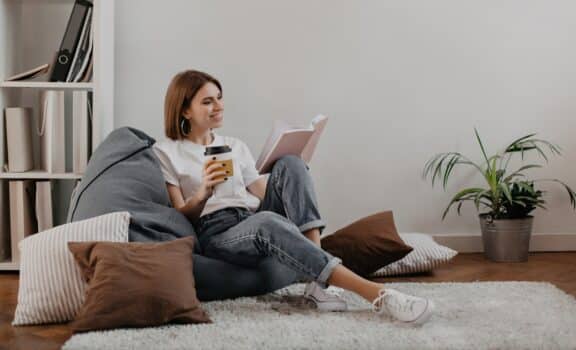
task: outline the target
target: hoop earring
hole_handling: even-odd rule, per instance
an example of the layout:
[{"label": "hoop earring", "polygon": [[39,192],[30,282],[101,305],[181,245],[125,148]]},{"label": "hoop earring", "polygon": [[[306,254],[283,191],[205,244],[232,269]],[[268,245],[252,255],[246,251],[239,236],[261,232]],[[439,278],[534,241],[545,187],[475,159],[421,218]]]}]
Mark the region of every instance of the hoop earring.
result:
[{"label": "hoop earring", "polygon": [[[180,125],[180,130],[182,135],[187,137],[190,131],[190,127],[189,122],[188,120],[188,125],[186,125],[187,118],[182,118]],[[186,130],[187,128],[187,132]]]}]

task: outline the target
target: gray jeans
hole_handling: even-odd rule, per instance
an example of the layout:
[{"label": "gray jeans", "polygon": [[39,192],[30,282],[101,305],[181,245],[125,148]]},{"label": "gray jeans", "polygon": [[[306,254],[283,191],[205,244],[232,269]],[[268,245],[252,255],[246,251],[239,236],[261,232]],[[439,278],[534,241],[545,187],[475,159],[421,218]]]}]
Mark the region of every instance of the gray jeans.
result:
[{"label": "gray jeans", "polygon": [[301,275],[304,279],[313,280],[325,285],[334,268],[341,263],[340,259],[331,255],[317,246],[301,233],[317,227],[321,232],[326,225],[320,217],[312,181],[308,167],[298,156],[285,156],[275,162],[268,180],[265,197],[255,213],[240,207],[228,207],[203,216],[196,223],[196,230],[204,255],[242,266],[255,267],[266,257],[274,257],[278,263],[288,267]]}]

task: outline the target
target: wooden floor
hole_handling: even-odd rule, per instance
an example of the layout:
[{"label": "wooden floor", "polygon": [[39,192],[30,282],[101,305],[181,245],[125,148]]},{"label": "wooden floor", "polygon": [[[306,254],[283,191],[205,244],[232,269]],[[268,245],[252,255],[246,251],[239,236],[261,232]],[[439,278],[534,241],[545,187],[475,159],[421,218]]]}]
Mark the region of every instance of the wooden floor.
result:
[{"label": "wooden floor", "polygon": [[[547,281],[552,283],[569,294],[576,296],[576,252],[560,252],[556,253],[532,253],[527,263],[495,263],[487,261],[482,254],[460,254],[453,259],[451,263],[438,268],[431,274],[397,278],[387,278],[377,280],[383,282],[406,282],[410,281],[433,282],[506,281]],[[18,273],[1,272],[0,280],[0,349],[22,349],[31,350],[58,349],[72,335],[66,324],[47,326],[12,327],[10,323],[13,317],[17,299]]]}]

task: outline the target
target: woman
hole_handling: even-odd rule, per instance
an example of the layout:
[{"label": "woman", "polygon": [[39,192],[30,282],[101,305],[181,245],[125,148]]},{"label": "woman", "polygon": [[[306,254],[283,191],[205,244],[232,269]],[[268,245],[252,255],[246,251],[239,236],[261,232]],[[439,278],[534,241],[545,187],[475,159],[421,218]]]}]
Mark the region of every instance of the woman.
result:
[{"label": "woman", "polygon": [[[430,316],[435,305],[430,300],[405,294],[360,277],[342,265],[340,259],[334,257],[320,248],[320,235],[325,226],[320,216],[311,177],[305,164],[300,158],[293,156],[283,157],[275,163],[269,176],[259,175],[249,148],[241,140],[216,134],[212,130],[223,126],[223,104],[221,84],[214,77],[202,72],[189,70],[177,74],[170,83],[165,99],[165,132],[168,139],[155,145],[155,150],[160,161],[172,204],[194,224],[204,255],[241,265],[254,266],[265,257],[271,257],[299,273],[312,282],[307,285],[304,296],[314,302],[320,311],[346,311],[346,303],[337,296],[326,292],[323,288],[331,284],[354,292],[371,302],[376,313],[389,315],[403,322],[424,323]],[[225,145],[232,147],[234,166],[234,175],[228,178],[220,163],[213,161],[205,161],[204,151],[206,146]],[[229,180],[234,182],[235,194],[227,199],[212,196],[215,186]]]}]

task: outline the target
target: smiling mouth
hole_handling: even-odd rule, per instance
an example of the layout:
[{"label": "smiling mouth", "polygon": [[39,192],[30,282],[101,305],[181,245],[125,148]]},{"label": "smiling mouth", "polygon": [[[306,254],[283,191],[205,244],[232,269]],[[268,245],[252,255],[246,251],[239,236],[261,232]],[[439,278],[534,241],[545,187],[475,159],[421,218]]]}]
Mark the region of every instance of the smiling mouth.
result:
[{"label": "smiling mouth", "polygon": [[216,118],[221,118],[223,117],[222,113],[220,113],[216,114],[209,117],[213,119]]}]

